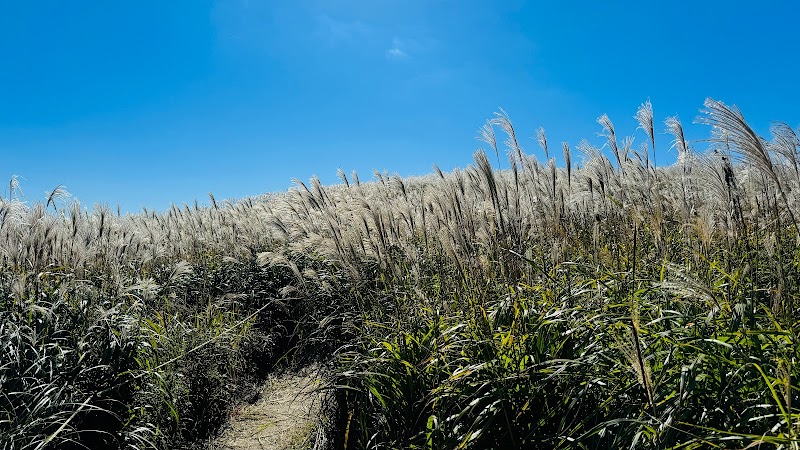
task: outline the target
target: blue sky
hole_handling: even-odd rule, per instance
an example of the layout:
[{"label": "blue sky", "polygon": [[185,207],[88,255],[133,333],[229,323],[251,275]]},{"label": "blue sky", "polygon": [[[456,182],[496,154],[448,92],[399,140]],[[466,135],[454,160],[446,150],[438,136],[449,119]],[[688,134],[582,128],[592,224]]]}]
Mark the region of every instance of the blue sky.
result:
[{"label": "blue sky", "polygon": [[[29,2],[4,2],[0,8],[0,184],[19,174],[26,200],[33,201],[60,184],[87,206],[99,201],[132,213],[142,208],[164,209],[171,203],[206,202],[209,190],[220,200],[288,189],[292,178],[307,179],[316,173],[324,182],[335,182],[337,167],[369,179],[374,169],[407,175],[428,173],[435,163],[444,169],[467,165],[478,146],[477,129],[501,107],[509,113],[528,153],[540,154],[532,135],[542,125],[555,149],[562,140],[576,145],[582,137],[601,145],[596,117],[607,112],[620,134],[635,133],[634,113],[639,104],[651,98],[657,120],[678,114],[692,139],[705,138],[709,130],[692,123],[707,96],[738,105],[759,132],[766,133],[773,119],[800,126],[798,7],[789,2],[765,0],[756,3],[712,1],[634,2],[548,2],[445,0],[140,1],[130,2],[72,2],[42,0]],[[659,162],[674,161],[667,135],[660,134],[657,141]]]}]

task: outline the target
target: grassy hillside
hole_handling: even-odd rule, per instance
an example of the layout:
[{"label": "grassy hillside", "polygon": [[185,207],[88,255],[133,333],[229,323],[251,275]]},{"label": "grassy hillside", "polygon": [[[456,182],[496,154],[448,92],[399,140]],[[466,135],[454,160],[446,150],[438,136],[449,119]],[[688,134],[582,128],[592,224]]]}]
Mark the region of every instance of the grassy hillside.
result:
[{"label": "grassy hillside", "polygon": [[[11,196],[0,204],[0,290],[0,440],[5,448],[196,448],[217,429],[236,400],[250,396],[261,378],[275,369],[319,359],[328,365],[328,401],[320,435],[331,448],[691,448],[800,447],[797,385],[800,183],[798,139],[791,127],[775,124],[770,141],[755,135],[737,110],[709,99],[704,114],[716,151],[698,155],[687,145],[677,118],[665,121],[673,142],[661,142],[648,103],[637,112],[644,145],[617,136],[608,117],[598,119],[608,140],[603,151],[586,142],[559,148],[566,165],[539,161],[521,151],[511,120],[501,113],[480,131],[489,153],[478,151],[470,168],[410,179],[380,175],[367,183],[341,173],[342,184],[325,187],[314,179],[282,195],[212,205],[119,217],[101,206],[90,212],[73,203],[63,204],[56,190],[43,204],[25,205]],[[672,166],[654,166],[650,155],[655,147],[676,146],[680,160]],[[539,141],[547,155],[554,152],[540,131]],[[496,169],[503,152],[511,169]]]}]

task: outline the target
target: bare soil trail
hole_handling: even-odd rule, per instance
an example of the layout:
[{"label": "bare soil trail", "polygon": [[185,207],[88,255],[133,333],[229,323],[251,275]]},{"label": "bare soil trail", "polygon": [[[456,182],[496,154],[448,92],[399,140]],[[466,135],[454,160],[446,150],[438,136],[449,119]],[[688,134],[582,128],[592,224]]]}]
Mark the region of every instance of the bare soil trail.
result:
[{"label": "bare soil trail", "polygon": [[289,373],[272,377],[264,386],[258,399],[253,404],[244,404],[231,413],[229,422],[222,434],[213,444],[213,448],[221,450],[297,450],[309,448],[309,443],[314,441],[313,437],[321,409],[321,394],[318,390],[321,381],[318,372],[315,368],[308,368],[296,373]]}]

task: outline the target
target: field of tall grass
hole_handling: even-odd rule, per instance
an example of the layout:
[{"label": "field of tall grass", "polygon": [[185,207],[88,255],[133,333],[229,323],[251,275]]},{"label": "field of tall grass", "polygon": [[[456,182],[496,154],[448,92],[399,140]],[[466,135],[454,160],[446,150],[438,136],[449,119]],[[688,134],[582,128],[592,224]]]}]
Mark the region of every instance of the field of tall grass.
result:
[{"label": "field of tall grass", "polygon": [[[315,178],[283,194],[198,206],[121,216],[100,205],[89,211],[55,190],[40,204],[19,201],[15,179],[0,204],[0,442],[5,449],[203,448],[220,428],[234,404],[253,396],[265,375],[312,362],[325,366],[325,413],[309,447],[345,449],[670,448],[800,448],[797,369],[800,287],[800,140],[790,125],[774,123],[769,140],[756,135],[736,108],[708,99],[700,117],[709,127],[711,150],[699,154],[686,140],[677,117],[656,124],[648,101],[636,112],[638,138],[618,136],[608,116],[597,119],[606,141],[601,149],[586,141],[558,146],[564,164],[557,165],[543,129],[535,133],[546,162],[524,152],[510,119],[502,110],[478,132],[483,145],[468,168],[410,178],[375,173],[370,183],[340,171],[341,184],[325,187]],[[657,166],[655,155],[673,147],[679,162]],[[671,137],[661,143],[664,126]]]}]

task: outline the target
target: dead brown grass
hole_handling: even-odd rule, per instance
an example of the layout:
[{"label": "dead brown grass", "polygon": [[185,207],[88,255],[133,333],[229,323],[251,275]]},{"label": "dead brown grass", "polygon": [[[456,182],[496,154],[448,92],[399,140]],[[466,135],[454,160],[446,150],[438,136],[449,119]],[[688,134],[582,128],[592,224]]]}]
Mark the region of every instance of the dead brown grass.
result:
[{"label": "dead brown grass", "polygon": [[245,404],[231,413],[228,425],[213,447],[220,450],[296,450],[308,448],[309,439],[317,423],[321,405],[320,394],[317,390],[320,380],[317,370],[307,369],[298,373],[277,376],[268,381],[264,387],[258,400],[252,404]]}]

